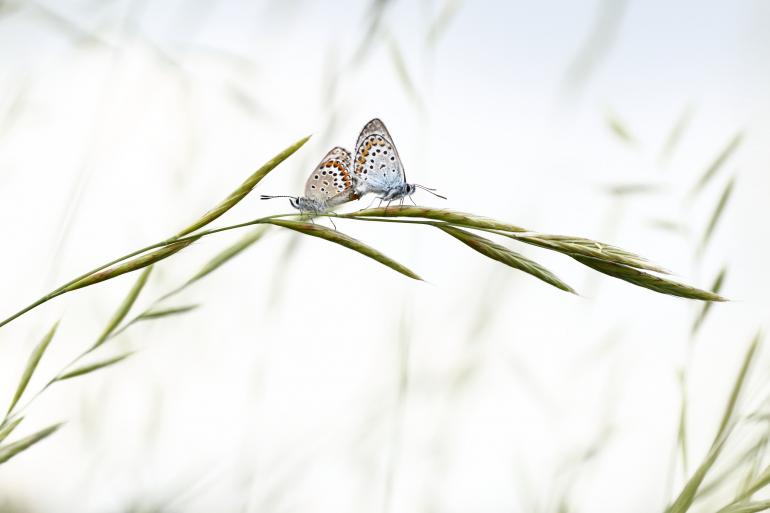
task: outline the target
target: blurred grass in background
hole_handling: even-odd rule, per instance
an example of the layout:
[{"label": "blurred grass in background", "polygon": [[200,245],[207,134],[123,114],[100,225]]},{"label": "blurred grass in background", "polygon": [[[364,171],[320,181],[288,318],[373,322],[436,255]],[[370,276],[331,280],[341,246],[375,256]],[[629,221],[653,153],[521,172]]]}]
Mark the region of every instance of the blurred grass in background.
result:
[{"label": "blurred grass in background", "polygon": [[[69,423],[38,445],[0,467],[0,511],[251,511],[278,510],[381,511],[687,511],[761,511],[766,505],[766,359],[756,330],[767,322],[770,246],[762,236],[767,215],[770,55],[767,3],[549,2],[374,1],[370,2],[26,2],[0,1],[0,219],[4,219],[0,311],[9,313],[84,269],[166,236],[224,197],[241,179],[302,133],[315,132],[312,141],[259,186],[265,192],[299,191],[308,171],[331,144],[354,145],[356,132],[371,116],[386,120],[411,179],[439,187],[451,201],[418,196],[418,203],[480,213],[548,233],[570,233],[617,244],[667,265],[687,282],[706,285],[736,301],[727,305],[690,303],[633,288],[546,254],[542,263],[584,294],[575,298],[482,259],[439,231],[338,220],[341,229],[415,269],[430,283],[419,285],[325,241],[261,231],[202,240],[154,269],[132,306],[147,317],[113,339],[115,355],[135,353],[121,364],[43,394],[8,440],[18,440],[65,418]],[[34,391],[94,340],[137,281],[135,274],[62,298],[0,330],[0,387],[11,400],[31,351],[61,318],[55,337],[26,387]],[[152,303],[234,249],[245,251],[205,280],[193,280],[166,310]],[[226,225],[276,212],[249,196],[221,219]]]}]

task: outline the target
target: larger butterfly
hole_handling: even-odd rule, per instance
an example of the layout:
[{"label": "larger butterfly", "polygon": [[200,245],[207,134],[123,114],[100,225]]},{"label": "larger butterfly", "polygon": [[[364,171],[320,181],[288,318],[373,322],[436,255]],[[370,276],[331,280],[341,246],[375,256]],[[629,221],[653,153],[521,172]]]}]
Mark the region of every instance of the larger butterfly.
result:
[{"label": "larger butterfly", "polygon": [[417,184],[410,184],[406,182],[404,168],[391,137],[384,124],[380,119],[376,118],[368,122],[361,131],[356,144],[354,165],[353,184],[356,193],[360,196],[373,192],[381,200],[390,202],[411,196],[419,188],[425,190],[439,197],[446,199],[445,197],[435,193],[433,189]]},{"label": "larger butterfly", "polygon": [[359,199],[359,195],[354,189],[349,171],[351,156],[349,151],[341,147],[333,147],[326,155],[310,175],[305,184],[304,196],[297,197],[282,195],[274,196],[262,194],[261,199],[269,199],[283,197],[290,198],[290,204],[301,212],[318,213],[324,213],[340,205],[353,200]]}]

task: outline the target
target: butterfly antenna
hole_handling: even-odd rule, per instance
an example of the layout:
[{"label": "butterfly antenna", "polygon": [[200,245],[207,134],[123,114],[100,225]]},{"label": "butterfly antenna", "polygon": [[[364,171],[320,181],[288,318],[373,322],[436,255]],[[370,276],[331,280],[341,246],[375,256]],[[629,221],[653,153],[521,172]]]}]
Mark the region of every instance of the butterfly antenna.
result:
[{"label": "butterfly antenna", "polygon": [[446,200],[447,198],[444,196],[437,193],[435,188],[431,188],[417,184],[414,184],[415,187],[419,188],[428,192],[438,197]]},{"label": "butterfly antenna", "polygon": [[265,200],[277,198],[285,198],[296,199],[296,197],[295,196],[283,195],[264,195],[264,194],[260,196],[260,200]]}]

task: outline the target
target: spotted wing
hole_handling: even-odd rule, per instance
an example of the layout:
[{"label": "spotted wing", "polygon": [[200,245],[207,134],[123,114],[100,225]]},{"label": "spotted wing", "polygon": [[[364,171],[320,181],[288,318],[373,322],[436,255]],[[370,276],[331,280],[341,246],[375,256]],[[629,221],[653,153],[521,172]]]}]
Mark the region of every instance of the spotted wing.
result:
[{"label": "spotted wing", "polygon": [[308,179],[305,186],[305,197],[330,207],[336,206],[358,198],[353,188],[349,172],[351,157],[349,150],[339,147],[333,147],[326,155],[318,165]]},{"label": "spotted wing", "polygon": [[354,172],[357,179],[357,190],[362,194],[367,192],[386,193],[392,188],[405,183],[405,174],[402,163],[391,137],[382,121],[376,118],[365,125],[360,134],[356,145],[354,167]]}]

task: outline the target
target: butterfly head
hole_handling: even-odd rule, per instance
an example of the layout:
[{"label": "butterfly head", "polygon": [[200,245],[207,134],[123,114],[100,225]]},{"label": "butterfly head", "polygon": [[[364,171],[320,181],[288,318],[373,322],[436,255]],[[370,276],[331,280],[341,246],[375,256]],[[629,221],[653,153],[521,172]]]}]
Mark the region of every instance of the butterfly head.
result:
[{"label": "butterfly head", "polygon": [[311,198],[303,197],[291,198],[290,201],[291,205],[302,213],[314,213],[319,214],[325,212],[327,209],[327,204],[323,201]]}]

